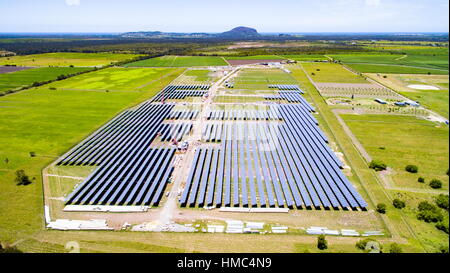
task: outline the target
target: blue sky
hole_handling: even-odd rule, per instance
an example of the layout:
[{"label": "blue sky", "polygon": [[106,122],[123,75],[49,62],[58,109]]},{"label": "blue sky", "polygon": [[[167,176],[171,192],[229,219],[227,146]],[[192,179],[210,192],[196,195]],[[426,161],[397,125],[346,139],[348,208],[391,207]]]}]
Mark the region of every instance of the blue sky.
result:
[{"label": "blue sky", "polygon": [[277,0],[221,0],[104,0],[0,0],[1,13],[0,20],[0,32],[120,32],[146,30],[156,30],[178,32],[221,32],[240,25],[254,27],[260,32],[448,32],[449,8],[448,0]]}]

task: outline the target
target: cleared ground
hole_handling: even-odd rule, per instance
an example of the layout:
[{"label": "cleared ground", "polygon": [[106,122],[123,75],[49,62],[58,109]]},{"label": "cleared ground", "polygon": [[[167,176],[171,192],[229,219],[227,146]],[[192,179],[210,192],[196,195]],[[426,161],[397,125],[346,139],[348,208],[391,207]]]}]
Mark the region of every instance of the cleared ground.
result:
[{"label": "cleared ground", "polygon": [[78,66],[101,66],[121,61],[130,60],[139,56],[135,54],[123,54],[101,53],[46,53],[44,54],[39,54],[8,57],[4,57],[0,58],[0,65],[36,66],[71,66],[69,65]]},{"label": "cleared ground", "polygon": [[292,84],[296,84],[296,80],[289,74],[280,69],[272,68],[274,69],[255,69],[247,68],[239,71],[236,77],[229,81],[234,83],[234,88],[229,90],[237,89],[260,90],[269,90],[268,85],[273,84],[285,84],[287,85]]},{"label": "cleared ground", "polygon": [[161,56],[163,57],[158,57],[144,60],[131,63],[124,65],[127,67],[179,67],[202,66],[224,66],[228,65],[223,58],[219,57],[209,56]]}]

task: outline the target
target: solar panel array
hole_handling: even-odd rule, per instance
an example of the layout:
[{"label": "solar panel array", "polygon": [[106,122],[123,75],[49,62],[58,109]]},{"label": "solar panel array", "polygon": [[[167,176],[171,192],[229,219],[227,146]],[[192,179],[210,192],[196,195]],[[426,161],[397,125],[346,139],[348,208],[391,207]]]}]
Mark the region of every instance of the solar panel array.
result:
[{"label": "solar panel array", "polygon": [[191,120],[196,119],[199,113],[199,110],[172,110],[172,111],[167,118],[167,119],[174,120]]},{"label": "solar panel array", "polygon": [[[100,165],[97,169],[90,175],[65,199],[66,204],[97,205],[158,205],[165,187],[173,169],[172,163],[176,148],[153,147],[149,146],[163,129],[170,126],[162,123],[167,117],[173,108],[174,104],[152,104],[146,101],[134,110],[125,111],[82,142],[69,152],[57,165]],[[180,125],[183,132],[191,128],[192,124],[186,123]]]},{"label": "solar panel array", "polygon": [[272,88],[280,90],[297,90],[301,92],[302,93],[304,92],[302,91],[301,90],[298,86],[299,85],[284,85],[276,84],[272,84],[267,86],[270,88]]},{"label": "solar panel array", "polygon": [[122,149],[131,148],[134,140],[140,140],[145,137],[153,140],[156,136],[156,133],[160,131],[160,127],[163,120],[167,117],[174,105],[172,104],[157,105],[146,102],[134,110],[129,110],[122,113],[101,128],[74,148],[56,164],[59,165],[96,165],[104,163],[106,159],[115,154]]},{"label": "solar panel array", "polygon": [[291,104],[271,105],[285,122],[268,121],[264,122],[250,122],[242,120],[231,123],[210,123],[206,125],[203,134],[205,141],[221,141],[220,146],[201,147],[197,149],[186,183],[185,188],[179,201],[181,206],[200,206],[271,207],[343,209],[367,209],[367,204],[340,170],[342,163],[326,144],[328,140],[317,125],[317,120],[309,113],[315,109],[305,101],[301,103]]},{"label": "solar panel array", "polygon": [[207,115],[207,120],[281,120],[282,116],[274,109],[276,109],[274,105],[269,105],[267,110],[261,109],[236,109],[216,110],[210,111]]},{"label": "solar panel array", "polygon": [[152,101],[160,101],[164,98],[165,99],[184,99],[187,97],[201,97],[208,93],[208,91],[210,87],[210,85],[193,84],[194,85],[170,85],[166,87],[154,97]]},{"label": "solar panel array", "polygon": [[161,137],[161,141],[173,141],[171,140],[181,141],[184,135],[188,134],[192,129],[193,125],[192,123],[179,123],[177,124],[162,124],[161,129],[158,133],[159,133]]}]

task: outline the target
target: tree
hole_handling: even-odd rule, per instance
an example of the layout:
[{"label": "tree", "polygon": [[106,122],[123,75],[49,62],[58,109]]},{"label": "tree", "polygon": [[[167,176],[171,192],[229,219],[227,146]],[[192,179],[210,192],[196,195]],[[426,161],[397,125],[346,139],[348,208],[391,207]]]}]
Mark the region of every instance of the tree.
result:
[{"label": "tree", "polygon": [[376,208],[377,212],[384,214],[386,213],[386,210],[387,206],[383,203],[379,203]]},{"label": "tree", "polygon": [[380,245],[376,240],[369,238],[361,240],[360,240],[356,243],[355,247],[366,252],[380,252],[381,250]]},{"label": "tree", "polygon": [[369,164],[369,168],[376,170],[374,171],[379,171],[386,170],[387,166],[383,162],[376,160],[372,160]]},{"label": "tree", "polygon": [[26,175],[24,170],[17,170],[15,174],[16,174],[15,183],[16,181],[17,185],[26,185],[31,184],[31,181],[30,181],[28,176]]},{"label": "tree", "polygon": [[323,234],[318,236],[317,246],[320,250],[324,250],[328,248],[328,245],[327,240],[326,240],[324,235]]},{"label": "tree", "polygon": [[445,233],[449,234],[449,228],[448,223],[446,223],[442,221],[441,221],[436,224],[436,228],[440,230],[445,232]]},{"label": "tree", "polygon": [[442,188],[442,182],[440,180],[436,179],[432,179],[429,184],[431,188],[436,189]]},{"label": "tree", "polygon": [[439,222],[443,220],[443,216],[440,210],[437,206],[430,203],[426,201],[423,201],[419,203],[418,207],[419,213],[418,211],[417,218],[420,220],[422,220],[428,223],[431,222]]},{"label": "tree", "polygon": [[435,202],[437,206],[446,210],[450,209],[449,208],[449,195],[441,194],[440,194],[435,198]]},{"label": "tree", "polygon": [[396,198],[396,199],[393,200],[393,206],[396,208],[401,209],[405,207],[406,206],[404,201],[401,200]]},{"label": "tree", "polygon": [[412,173],[417,173],[418,171],[418,167],[415,165],[407,165],[405,168],[406,171]]},{"label": "tree", "polygon": [[389,252],[392,253],[401,253],[403,252],[400,246],[396,243],[392,243],[390,246]]},{"label": "tree", "polygon": [[418,180],[419,183],[424,183],[425,182],[425,178],[421,177],[419,177]]}]

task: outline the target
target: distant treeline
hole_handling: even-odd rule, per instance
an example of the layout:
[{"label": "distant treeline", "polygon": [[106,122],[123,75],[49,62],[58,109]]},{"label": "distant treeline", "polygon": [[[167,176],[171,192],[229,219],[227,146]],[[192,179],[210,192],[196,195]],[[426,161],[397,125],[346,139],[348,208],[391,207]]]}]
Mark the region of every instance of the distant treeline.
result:
[{"label": "distant treeline", "polygon": [[[202,55],[212,47],[217,47],[245,40],[239,39],[205,38],[123,38],[111,35],[61,35],[56,35],[13,37],[0,35],[0,50],[10,51],[22,55],[55,52],[81,52],[85,53],[106,52],[136,53],[150,55]],[[414,41],[448,42],[448,34],[399,35],[375,34],[310,34],[302,36],[282,35],[262,36],[257,39],[246,39],[245,41],[285,42],[292,41],[312,41],[312,46],[292,47],[279,47],[247,48],[235,49],[235,54],[240,56],[274,54],[303,54],[307,52],[313,54],[327,54],[343,52],[366,51],[360,47],[352,44],[347,41],[362,40]]]}]

